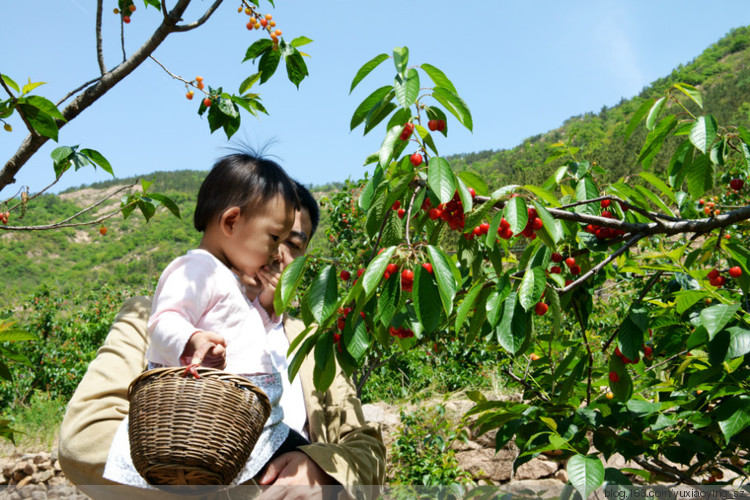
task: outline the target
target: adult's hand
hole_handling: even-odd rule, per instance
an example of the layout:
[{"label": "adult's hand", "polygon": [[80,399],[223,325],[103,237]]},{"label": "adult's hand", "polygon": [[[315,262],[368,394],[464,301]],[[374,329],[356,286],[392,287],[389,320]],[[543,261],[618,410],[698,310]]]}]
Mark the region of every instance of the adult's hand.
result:
[{"label": "adult's hand", "polygon": [[323,486],[338,484],[335,480],[325,473],[315,462],[302,452],[295,451],[283,454],[269,463],[263,475],[259,481],[260,485],[273,487],[266,490],[261,497],[265,500],[316,498],[323,498]]}]

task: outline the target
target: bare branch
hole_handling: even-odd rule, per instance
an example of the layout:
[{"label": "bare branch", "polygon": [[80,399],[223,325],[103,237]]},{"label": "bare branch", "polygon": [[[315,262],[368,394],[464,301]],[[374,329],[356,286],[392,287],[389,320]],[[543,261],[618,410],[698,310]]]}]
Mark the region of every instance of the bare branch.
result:
[{"label": "bare branch", "polygon": [[99,81],[102,77],[97,77],[93,79],[86,82],[77,88],[70,92],[64,97],[56,103],[56,106],[60,106],[62,103],[75,94],[89,86]]},{"label": "bare branch", "polygon": [[57,229],[61,228],[85,226],[97,224],[120,213],[123,207],[119,207],[115,210],[97,218],[91,221],[78,223],[70,223],[70,221],[75,219],[88,212],[123,191],[137,186],[138,182],[125,186],[118,189],[99,201],[87,207],[75,214],[59,222],[46,225],[34,226],[0,226],[0,229],[12,231],[31,231]]},{"label": "bare branch", "polygon": [[107,72],[106,67],[104,60],[102,38],[102,20],[103,0],[97,0],[96,25],[95,23],[96,35],[97,57],[101,75],[103,75]]},{"label": "bare branch", "polygon": [[183,32],[192,30],[200,26],[206,22],[216,10],[222,2],[224,0],[215,0],[213,5],[203,14],[203,16],[194,22],[186,25],[179,25],[175,26],[175,31],[179,32]]},{"label": "bare branch", "polygon": [[150,60],[151,59],[155,62],[168,74],[174,79],[181,81],[187,85],[189,85],[191,82],[179,76],[174,74],[170,71],[159,61],[152,55],[149,55]]}]

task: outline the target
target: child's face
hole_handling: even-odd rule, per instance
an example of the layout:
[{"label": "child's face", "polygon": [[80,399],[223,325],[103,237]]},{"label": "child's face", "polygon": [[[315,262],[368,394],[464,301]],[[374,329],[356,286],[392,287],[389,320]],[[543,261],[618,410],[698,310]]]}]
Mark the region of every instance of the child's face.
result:
[{"label": "child's face", "polygon": [[279,244],[285,241],[293,227],[295,211],[293,207],[286,204],[283,198],[279,195],[252,211],[239,216],[238,220],[223,250],[231,264],[235,269],[248,276],[253,276],[276,255]]}]

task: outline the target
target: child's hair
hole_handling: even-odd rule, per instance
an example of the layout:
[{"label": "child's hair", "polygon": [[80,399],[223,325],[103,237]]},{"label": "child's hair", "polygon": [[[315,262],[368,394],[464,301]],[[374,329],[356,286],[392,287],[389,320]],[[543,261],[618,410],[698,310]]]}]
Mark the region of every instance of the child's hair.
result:
[{"label": "child's hair", "polygon": [[199,231],[204,231],[212,221],[218,221],[225,210],[235,206],[240,207],[242,213],[251,212],[280,194],[284,201],[296,210],[301,209],[295,184],[276,162],[248,153],[233,153],[220,158],[214,165],[200,187],[194,218],[194,227]]},{"label": "child's hair", "polygon": [[310,240],[317,229],[319,222],[319,213],[320,213],[318,204],[309,190],[301,183],[295,180],[294,182],[297,189],[297,194],[302,208],[307,209],[312,225],[311,233],[309,236]]}]

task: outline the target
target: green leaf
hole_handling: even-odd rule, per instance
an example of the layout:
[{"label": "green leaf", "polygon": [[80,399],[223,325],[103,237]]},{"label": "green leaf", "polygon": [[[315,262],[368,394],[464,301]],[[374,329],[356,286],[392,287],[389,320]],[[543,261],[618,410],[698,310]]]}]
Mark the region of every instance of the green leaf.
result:
[{"label": "green leaf", "polygon": [[452,83],[441,70],[429,64],[424,63],[420,67],[430,78],[437,87],[442,87],[447,89],[454,94],[459,94]]},{"label": "green leaf", "polygon": [[304,339],[304,341],[297,350],[289,364],[288,371],[289,380],[293,380],[305,359],[314,347],[317,339],[317,335],[313,335],[305,338],[306,334],[314,327],[312,325],[308,327],[295,338],[290,345],[290,350],[296,349],[297,344]]},{"label": "green leaf", "polygon": [[459,333],[470,312],[473,310],[476,299],[484,287],[484,283],[480,282],[476,282],[469,290],[466,294],[463,300],[458,307],[455,322],[454,329],[457,334]]},{"label": "green leaf", "polygon": [[674,203],[676,203],[675,196],[673,190],[663,181],[655,175],[649,172],[642,172],[638,175],[660,191]]},{"label": "green leaf", "polygon": [[274,296],[274,308],[277,315],[281,315],[287,310],[292,299],[303,278],[305,268],[309,257],[301,256],[292,261],[284,270],[278,280],[278,284]]},{"label": "green leaf", "polygon": [[149,221],[153,216],[155,214],[156,208],[153,204],[143,199],[137,201],[137,206],[139,210],[140,210],[146,221]]},{"label": "green leaf", "polygon": [[512,354],[516,354],[524,344],[527,336],[527,321],[528,315],[518,303],[516,292],[511,292],[505,300],[503,304],[503,316],[496,330],[498,344]]},{"label": "green leaf", "polygon": [[618,381],[616,382],[609,380],[610,389],[611,389],[615,397],[621,401],[627,401],[631,398],[633,390],[633,383],[626,366],[618,356],[610,356],[608,366],[609,372],[615,372],[618,376]]},{"label": "green leaf", "polygon": [[329,264],[316,276],[311,285],[308,293],[306,297],[313,315],[317,322],[321,323],[327,319],[336,309],[338,298],[338,291],[335,266]]},{"label": "green leaf", "polygon": [[624,141],[627,141],[632,134],[635,129],[652,107],[655,101],[654,99],[648,99],[642,103],[629,122],[624,135]]},{"label": "green leaf", "polygon": [[303,36],[299,36],[299,37],[294,38],[290,43],[291,46],[296,48],[302,46],[306,45],[313,42],[313,40],[307,37]]},{"label": "green leaf", "polygon": [[457,95],[450,90],[444,87],[434,87],[432,96],[452,114],[458,119],[461,124],[471,131],[473,130],[473,123],[471,114],[469,109],[465,102]]},{"label": "green leaf", "polygon": [[529,191],[547,202],[551,206],[555,208],[560,207],[561,204],[555,195],[549,191],[541,187],[536,186],[532,185],[526,185],[522,187]]},{"label": "green leaf", "polygon": [[391,246],[384,250],[371,261],[362,277],[363,288],[366,294],[370,296],[370,292],[374,291],[377,286],[383,277],[385,269],[397,247]]},{"label": "green leaf", "polygon": [[689,137],[694,146],[704,153],[706,153],[716,138],[718,126],[715,118],[711,115],[704,116],[699,116],[696,120],[691,129]]},{"label": "green leaf", "polygon": [[604,466],[601,461],[597,456],[586,456],[578,454],[573,456],[568,460],[567,467],[568,476],[571,483],[580,494],[583,500],[587,500],[591,494],[595,491],[603,484],[605,473]]},{"label": "green leaf", "polygon": [[730,336],[730,342],[727,354],[727,359],[732,359],[740,357],[750,352],[750,330],[740,327],[732,327],[727,329]]},{"label": "green leaf", "polygon": [[369,112],[377,105],[393,90],[393,86],[383,86],[373,92],[360,103],[353,115],[350,122],[350,130],[352,130],[364,121]]},{"label": "green leaf", "polygon": [[20,94],[25,95],[33,90],[38,87],[47,83],[48,82],[31,82],[29,79],[29,83],[23,86],[23,87]]},{"label": "green leaf", "polygon": [[364,78],[379,65],[389,57],[386,53],[381,53],[373,58],[362,66],[357,72],[351,84],[350,89],[350,95],[353,90],[362,80]]},{"label": "green leaf", "polygon": [[541,231],[547,234],[553,243],[556,244],[562,239],[564,235],[562,226],[560,222],[552,216],[546,208],[535,200],[534,199],[533,203],[539,217],[542,221],[544,225]]},{"label": "green leaf", "polygon": [[629,412],[636,414],[637,417],[640,418],[656,413],[661,410],[661,403],[655,403],[639,399],[631,399],[626,403],[626,407]]},{"label": "green leaf", "polygon": [[288,79],[299,89],[299,84],[305,77],[309,75],[308,69],[302,55],[296,50],[286,58],[286,64]]},{"label": "green leaf", "polygon": [[665,106],[667,101],[666,97],[662,97],[655,101],[653,105],[649,111],[646,121],[646,128],[650,131],[654,130],[655,123],[658,119],[661,112]]},{"label": "green leaf", "polygon": [[7,75],[3,74],[0,74],[0,75],[5,83],[17,92],[20,92],[20,88],[16,82]]},{"label": "green leaf", "polygon": [[114,176],[113,170],[110,164],[106,158],[97,151],[92,149],[83,149],[79,152],[84,155],[94,164],[99,166],[108,173]]},{"label": "green leaf", "polygon": [[694,147],[689,141],[685,141],[677,147],[673,155],[667,168],[669,175],[669,182],[672,187],[679,190],[681,187],[687,174],[688,169],[693,159],[693,153]]},{"label": "green leaf", "polygon": [[[599,190],[595,183],[590,175],[586,175],[576,184],[575,199],[579,202],[596,198],[599,196]],[[589,203],[574,207],[574,212],[591,215],[598,215],[598,203]]]},{"label": "green leaf", "polygon": [[669,115],[660,121],[653,131],[648,136],[637,159],[638,162],[642,163],[644,167],[648,167],[655,156],[661,149],[667,136],[677,124],[677,118],[673,115]]},{"label": "green leaf", "polygon": [[242,61],[243,63],[251,59],[255,59],[262,54],[263,54],[268,50],[272,50],[273,45],[273,41],[267,38],[261,38],[248,47],[246,52],[245,57]]},{"label": "green leaf", "polygon": [[378,309],[377,318],[383,325],[388,326],[396,313],[399,305],[401,288],[398,274],[389,278],[386,282],[377,300],[377,305]]},{"label": "green leaf", "polygon": [[673,86],[682,92],[686,95],[692,100],[702,109],[703,107],[702,97],[700,91],[696,88],[688,84],[684,83],[677,83]]},{"label": "green leaf", "polygon": [[408,64],[409,52],[408,47],[398,47],[393,49],[393,55],[394,63],[397,73],[404,74],[406,70]]},{"label": "green leaf", "polygon": [[519,234],[524,230],[528,221],[528,212],[525,201],[522,197],[515,197],[510,199],[509,199],[504,208],[504,216],[510,225],[510,228],[514,234]]},{"label": "green leaf", "polygon": [[19,341],[36,340],[39,338],[34,334],[16,327],[12,327],[7,323],[0,323],[0,327],[3,327],[0,330],[0,342],[8,342]]},{"label": "green leaf", "polygon": [[163,205],[166,208],[175,216],[179,219],[181,217],[179,207],[172,199],[164,195],[157,193],[153,193],[149,196]]},{"label": "green leaf", "polygon": [[37,107],[27,104],[19,104],[19,107],[27,120],[31,126],[38,134],[56,141],[58,140],[58,127],[54,118],[50,115],[42,111]]},{"label": "green leaf", "polygon": [[43,97],[39,96],[29,96],[18,100],[22,102],[33,106],[40,110],[46,114],[57,120],[65,121],[64,117],[55,104]]},{"label": "green leaf", "polygon": [[639,355],[640,349],[643,343],[644,335],[644,330],[633,320],[631,312],[623,321],[618,332],[618,343],[621,351],[628,359],[635,360]]},{"label": "green leaf", "polygon": [[419,93],[420,81],[418,72],[413,67],[407,71],[405,80],[400,74],[395,77],[394,87],[397,99],[403,108],[408,109],[416,100]]},{"label": "green leaf", "polygon": [[396,104],[391,102],[396,92],[390,92],[368,112],[365,118],[365,125],[363,135],[365,135],[376,126],[394,110],[398,107]]},{"label": "green leaf", "polygon": [[459,198],[462,203],[463,207],[464,213],[471,212],[474,204],[473,202],[473,198],[466,185],[460,177],[461,176],[455,176],[456,185],[456,189],[459,195]]},{"label": "green leaf", "polygon": [[272,48],[265,51],[261,57],[258,66],[259,72],[261,73],[260,84],[262,84],[269,80],[276,70],[279,64],[281,58],[281,54],[280,50],[276,50]]},{"label": "green leaf", "polygon": [[750,399],[747,395],[735,396],[723,402],[717,407],[716,414],[716,418],[719,422],[719,426],[723,434],[728,445],[732,437],[736,435],[746,428],[750,423]]},{"label": "green leaf", "polygon": [[397,125],[388,130],[379,151],[379,162],[382,167],[387,169],[393,156],[396,145],[400,139],[400,135],[403,129],[402,125]]},{"label": "green leaf", "polygon": [[527,311],[535,307],[540,300],[545,288],[546,280],[545,270],[540,267],[535,267],[526,270],[519,288],[519,301],[523,308]]},{"label": "green leaf", "polygon": [[331,334],[322,334],[318,339],[315,345],[314,354],[315,364],[314,362],[313,377],[315,388],[322,393],[325,393],[332,383],[336,373],[336,366],[334,354],[333,337]]},{"label": "green leaf", "polygon": [[732,304],[720,304],[703,309],[700,314],[701,323],[706,329],[709,335],[709,340],[713,340],[714,336],[724,328],[733,318],[735,314],[741,307],[740,303]]},{"label": "green leaf", "polygon": [[433,267],[434,276],[437,282],[441,301],[447,317],[451,315],[453,308],[453,303],[458,287],[458,282],[460,279],[460,274],[453,262],[441,249],[435,246],[428,245],[428,254]]},{"label": "green leaf", "polygon": [[687,178],[688,191],[693,198],[698,198],[708,191],[712,189],[714,185],[715,167],[706,154],[699,154],[693,160],[688,167],[686,172]]},{"label": "green leaf", "polygon": [[[420,266],[415,270],[415,278],[413,286],[415,293],[412,294],[416,314],[426,333],[430,333],[436,330],[440,322],[441,314],[439,314],[440,304],[440,294],[438,288],[432,275]],[[437,269],[434,273],[437,274]]]},{"label": "green leaf", "polygon": [[466,170],[459,173],[458,176],[466,185],[474,189],[477,195],[482,196],[486,196],[490,193],[487,185],[484,179],[480,175],[476,173],[471,171]]},{"label": "green leaf", "polygon": [[454,175],[448,162],[443,157],[433,157],[430,161],[428,169],[428,184],[430,188],[438,197],[441,203],[447,203],[452,199],[456,190],[456,183]]}]

